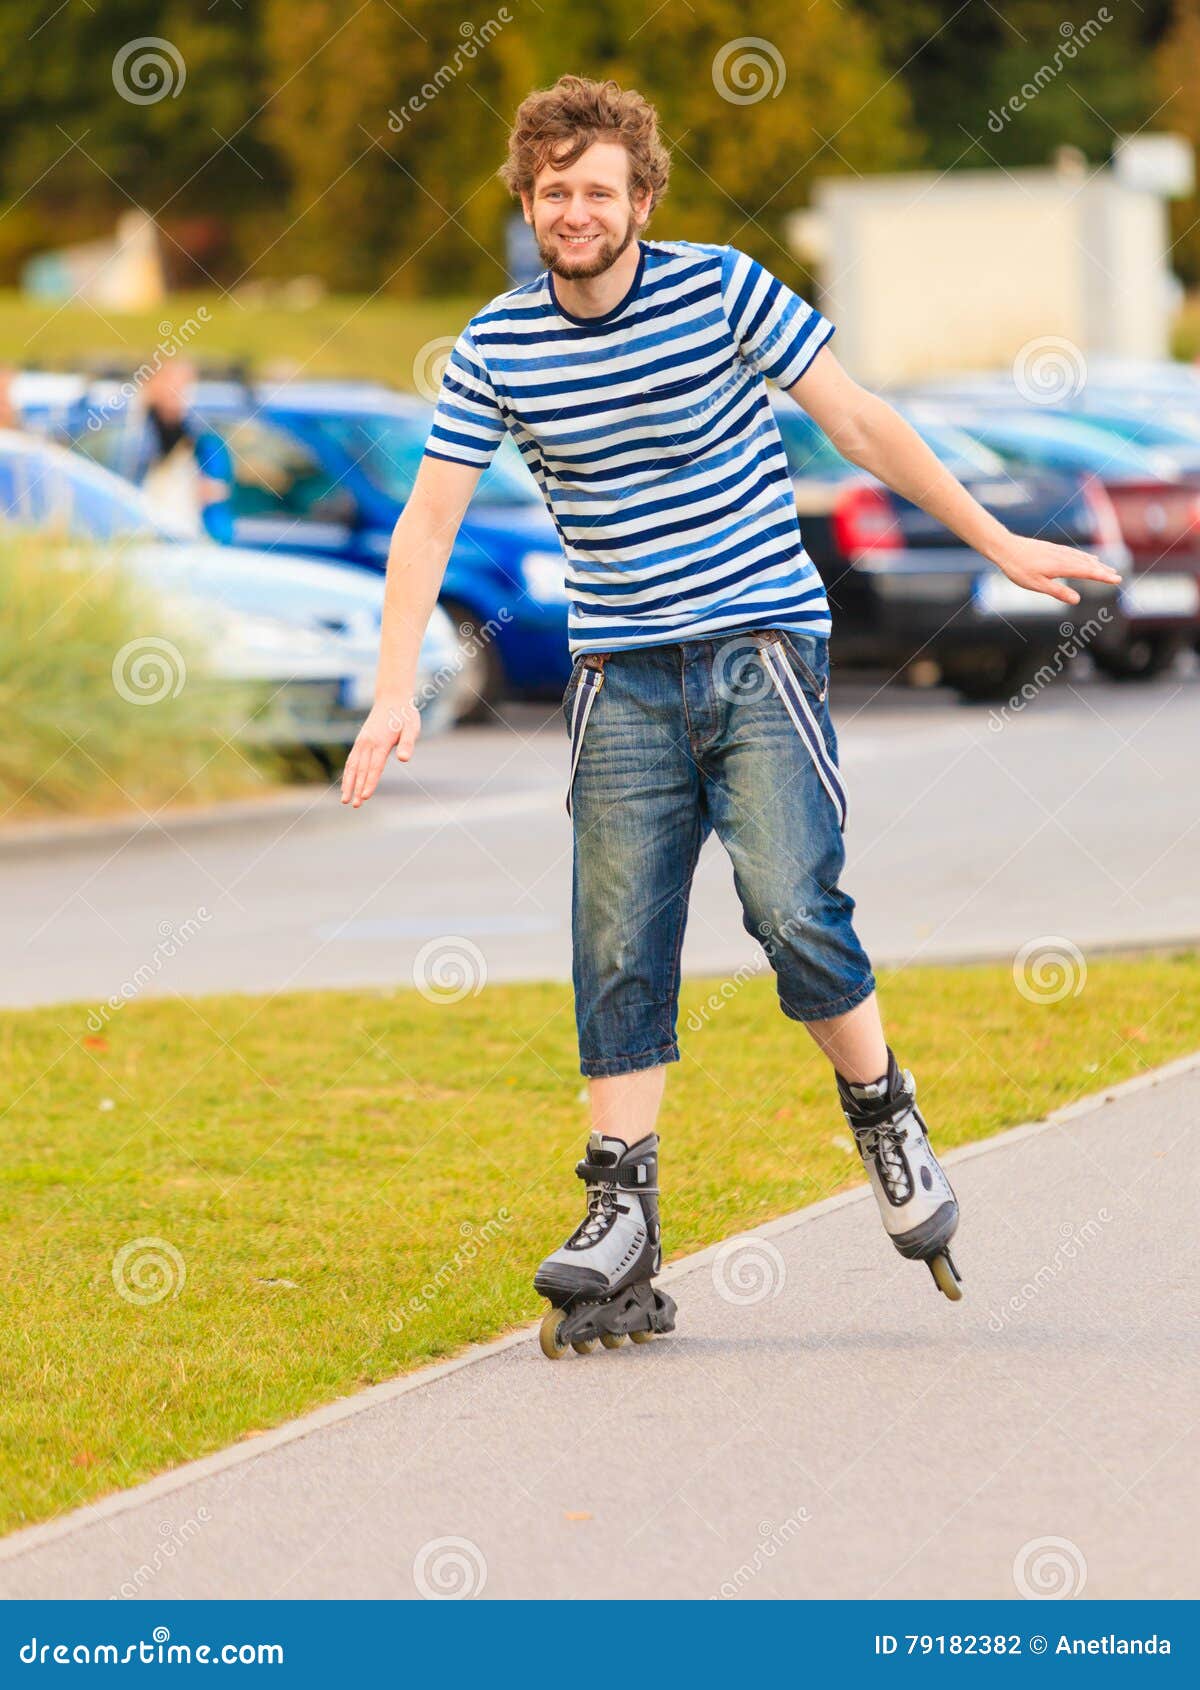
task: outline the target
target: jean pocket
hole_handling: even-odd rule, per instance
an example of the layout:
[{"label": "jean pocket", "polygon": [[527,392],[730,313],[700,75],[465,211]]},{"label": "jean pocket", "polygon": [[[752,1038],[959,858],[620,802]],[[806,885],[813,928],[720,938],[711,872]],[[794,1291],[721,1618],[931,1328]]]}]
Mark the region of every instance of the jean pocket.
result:
[{"label": "jean pocket", "polygon": [[798,736],[811,758],[817,774],[835,809],[840,831],[845,832],[848,808],[846,791],[824,730],[824,722],[828,720],[825,703],[828,684],[827,658],[818,655],[815,668],[782,631],[772,630],[761,639],[760,650],[763,664]]},{"label": "jean pocket", "polygon": [[577,685],[585,658],[581,655],[574,659],[569,677],[562,695],[561,708],[566,718],[572,695]]},{"label": "jean pocket", "polygon": [[829,681],[828,652],[827,642],[814,637],[794,634],[786,630],[776,630],[777,636],[785,647],[793,668],[818,705],[823,705],[827,697]]}]

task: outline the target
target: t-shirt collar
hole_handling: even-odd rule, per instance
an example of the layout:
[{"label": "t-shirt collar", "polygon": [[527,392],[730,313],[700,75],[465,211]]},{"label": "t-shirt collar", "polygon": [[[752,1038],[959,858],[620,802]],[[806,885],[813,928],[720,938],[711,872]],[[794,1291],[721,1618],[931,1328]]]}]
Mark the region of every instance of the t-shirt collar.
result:
[{"label": "t-shirt collar", "polygon": [[563,318],[574,326],[584,329],[605,327],[623,312],[639,292],[644,271],[647,251],[645,242],[638,240],[639,260],[631,285],[621,300],[607,312],[600,316],[592,317],[581,317],[568,312],[558,299],[552,270],[546,272],[550,296],[555,309]]}]

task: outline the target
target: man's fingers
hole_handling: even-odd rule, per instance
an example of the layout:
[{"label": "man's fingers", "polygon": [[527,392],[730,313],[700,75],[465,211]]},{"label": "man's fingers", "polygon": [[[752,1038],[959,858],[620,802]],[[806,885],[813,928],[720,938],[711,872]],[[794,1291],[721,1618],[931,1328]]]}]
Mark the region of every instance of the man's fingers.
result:
[{"label": "man's fingers", "polygon": [[406,761],[410,759],[414,750],[419,731],[419,718],[410,717],[405,720],[396,749],[396,756],[399,761]]}]

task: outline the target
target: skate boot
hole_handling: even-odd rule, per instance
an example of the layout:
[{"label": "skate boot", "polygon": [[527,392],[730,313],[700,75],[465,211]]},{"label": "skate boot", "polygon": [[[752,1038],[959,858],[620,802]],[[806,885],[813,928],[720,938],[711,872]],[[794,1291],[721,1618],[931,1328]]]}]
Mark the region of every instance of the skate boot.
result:
[{"label": "skate boot", "polygon": [[576,1174],[585,1181],[588,1214],[566,1242],[543,1261],[535,1276],[534,1288],[552,1304],[541,1325],[541,1350],[550,1359],[559,1359],[569,1345],[582,1355],[591,1352],[598,1340],[607,1348],[618,1348],[627,1335],[636,1343],[648,1342],[653,1333],[674,1330],[675,1301],[649,1283],[661,1266],[661,1240],[658,1209],[657,1163],[658,1137],[652,1133],[628,1148],[621,1140],[592,1132]]},{"label": "skate boot", "polygon": [[916,1106],[916,1084],[909,1070],[900,1071],[890,1048],[886,1080],[873,1084],[854,1084],[837,1077],[840,1101],[868,1174],[886,1231],[902,1256],[927,1263],[937,1288],[951,1301],[962,1298],[961,1281],[947,1247],[958,1225],[959,1211],[955,1195],[931,1148],[926,1125]]}]

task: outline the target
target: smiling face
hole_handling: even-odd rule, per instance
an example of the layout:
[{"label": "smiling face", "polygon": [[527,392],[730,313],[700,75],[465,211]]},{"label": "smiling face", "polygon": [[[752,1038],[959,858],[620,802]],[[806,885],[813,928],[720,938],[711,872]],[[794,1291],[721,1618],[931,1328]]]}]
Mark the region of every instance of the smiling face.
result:
[{"label": "smiling face", "polygon": [[561,169],[548,162],[538,174],[531,196],[522,196],[527,220],[532,224],[542,263],[557,276],[571,280],[583,280],[601,275],[617,261],[647,220],[650,194],[648,189],[636,205],[629,194],[629,154],[618,141],[596,141],[571,165]]}]

